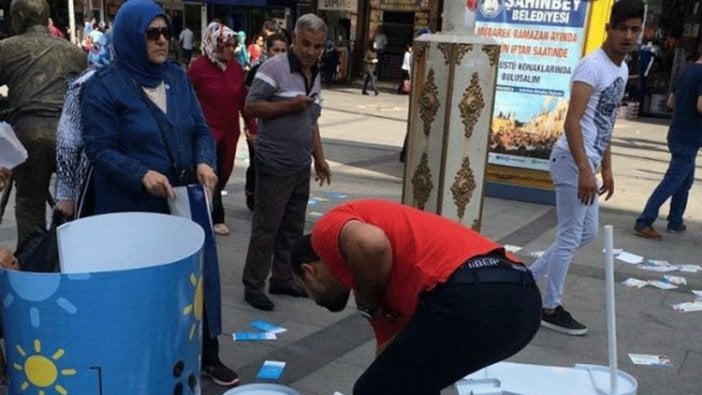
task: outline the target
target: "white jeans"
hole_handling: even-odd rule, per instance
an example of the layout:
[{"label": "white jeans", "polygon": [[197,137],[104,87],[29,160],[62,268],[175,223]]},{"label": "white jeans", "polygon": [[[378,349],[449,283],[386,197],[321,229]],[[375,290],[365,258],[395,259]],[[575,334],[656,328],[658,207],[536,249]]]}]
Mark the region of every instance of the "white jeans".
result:
[{"label": "white jeans", "polygon": [[576,250],[590,242],[597,237],[599,207],[597,199],[590,205],[583,205],[577,197],[578,172],[577,167],[570,152],[564,149],[554,148],[550,160],[550,172],[553,179],[556,195],[556,203],[558,222],[558,233],[555,241],[544,254],[530,268],[537,282],[546,276],[546,289],[543,293],[543,308],[553,309],[561,304],[562,295],[569,266]]}]

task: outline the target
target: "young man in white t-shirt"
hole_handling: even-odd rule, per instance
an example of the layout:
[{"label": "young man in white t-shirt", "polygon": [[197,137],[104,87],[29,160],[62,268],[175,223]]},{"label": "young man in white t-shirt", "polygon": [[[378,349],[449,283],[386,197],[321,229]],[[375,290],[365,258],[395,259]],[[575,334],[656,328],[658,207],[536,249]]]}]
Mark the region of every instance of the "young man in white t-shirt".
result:
[{"label": "young man in white t-shirt", "polygon": [[[561,305],[561,300],[568,268],[576,250],[594,239],[598,230],[598,195],[605,195],[606,201],[615,193],[611,164],[610,140],[619,104],[623,96],[628,74],[628,69],[624,59],[633,48],[641,31],[645,4],[640,0],[620,0],[613,5],[610,19],[606,27],[607,37],[602,47],[582,59],[573,73],[570,103],[564,126],[566,131],[555,144],[550,157],[550,171],[555,187],[558,222],[558,234],[554,244],[530,267],[537,281],[546,276],[546,287],[543,293],[543,305],[542,326],[572,335],[586,335],[587,327],[574,319]],[[601,168],[602,184],[597,186],[596,171]]]},{"label": "young man in white t-shirt", "polygon": [[181,49],[181,53],[184,61],[187,66],[190,61],[192,55],[193,47],[193,34],[192,30],[190,30],[188,26],[186,26],[181,32],[179,36],[179,41]]}]

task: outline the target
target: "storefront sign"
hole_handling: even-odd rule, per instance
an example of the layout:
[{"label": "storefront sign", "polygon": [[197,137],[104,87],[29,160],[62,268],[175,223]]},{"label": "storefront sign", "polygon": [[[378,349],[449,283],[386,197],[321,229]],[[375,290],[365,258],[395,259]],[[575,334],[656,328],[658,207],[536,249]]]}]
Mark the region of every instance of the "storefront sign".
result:
[{"label": "storefront sign", "polygon": [[490,141],[489,163],[499,165],[538,170],[548,170],[548,159],[552,146],[562,132],[570,94],[570,77],[582,55],[585,36],[585,28],[590,2],[583,0],[482,0],[478,3],[476,33],[481,36],[495,38],[501,45],[501,50]]},{"label": "storefront sign", "polygon": [[318,7],[319,10],[344,11],[356,12],[358,8],[357,3],[358,0],[319,0]]}]

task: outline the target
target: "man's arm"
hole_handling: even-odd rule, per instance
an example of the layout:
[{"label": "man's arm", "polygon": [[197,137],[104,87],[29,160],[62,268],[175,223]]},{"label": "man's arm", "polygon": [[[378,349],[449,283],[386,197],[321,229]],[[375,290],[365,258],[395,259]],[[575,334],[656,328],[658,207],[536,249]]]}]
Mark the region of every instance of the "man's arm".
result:
[{"label": "man's arm", "polygon": [[299,95],[290,100],[280,101],[254,100],[246,100],[244,112],[251,116],[263,119],[274,119],[288,114],[301,112],[307,110],[314,101],[315,100],[304,95]]},{"label": "man's arm", "polygon": [[[675,104],[675,95],[674,93],[670,93],[670,94],[667,101],[667,106],[670,110],[674,110]],[[698,98],[698,112],[700,107],[699,108],[700,103]]]},{"label": "man's arm", "polygon": [[348,266],[354,277],[356,283],[355,296],[357,305],[376,310],[375,319],[379,317],[381,303],[384,297],[392,266],[392,251],[390,243],[383,230],[375,226],[356,220],[351,220],[344,225],[341,231],[339,239],[339,246]]},{"label": "man's arm", "polygon": [[312,145],[312,153],[314,160],[314,165],[316,174],[315,181],[319,181],[319,185],[322,186],[326,180],[328,186],[331,182],[330,178],[331,174],[329,166],[325,159],[322,146],[321,137],[318,124],[316,122],[313,134]]},{"label": "man's arm", "polygon": [[602,172],[602,179],[603,183],[599,191],[599,194],[602,195],[606,193],[605,201],[609,200],[614,193],[614,184],[612,168],[611,149],[611,143],[607,148],[603,156],[601,174]]},{"label": "man's arm", "polygon": [[583,82],[575,81],[572,86],[569,108],[566,116],[565,125],[565,132],[569,148],[578,169],[578,190],[577,194],[578,198],[582,203],[587,205],[592,204],[597,197],[598,193],[596,181],[585,151],[580,121],[582,118],[593,90],[592,86]]}]

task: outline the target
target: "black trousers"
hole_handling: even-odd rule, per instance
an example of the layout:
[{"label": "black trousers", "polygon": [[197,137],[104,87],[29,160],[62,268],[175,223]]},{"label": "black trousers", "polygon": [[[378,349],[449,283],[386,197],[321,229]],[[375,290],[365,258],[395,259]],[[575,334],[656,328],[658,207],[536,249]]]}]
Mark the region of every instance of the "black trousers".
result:
[{"label": "black trousers", "polygon": [[482,272],[492,270],[517,270],[497,268],[479,268],[455,273],[448,282],[421,296],[415,316],[362,375],[355,384],[353,394],[397,394],[438,395],[442,389],[451,385],[463,377],[482,368],[512,356],[527,345],[535,335],[540,325],[541,297],[529,271],[523,273],[531,279],[529,285],[512,283],[474,282],[471,271]]},{"label": "black trousers", "polygon": [[203,304],[203,313],[202,328],[203,332],[202,337],[202,367],[212,366],[217,364],[220,362],[219,355],[219,344],[217,336],[213,336],[210,334],[206,309]]}]

